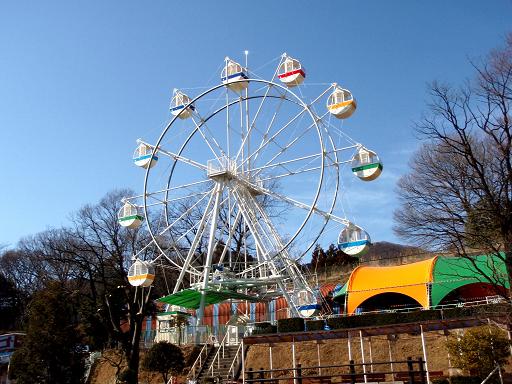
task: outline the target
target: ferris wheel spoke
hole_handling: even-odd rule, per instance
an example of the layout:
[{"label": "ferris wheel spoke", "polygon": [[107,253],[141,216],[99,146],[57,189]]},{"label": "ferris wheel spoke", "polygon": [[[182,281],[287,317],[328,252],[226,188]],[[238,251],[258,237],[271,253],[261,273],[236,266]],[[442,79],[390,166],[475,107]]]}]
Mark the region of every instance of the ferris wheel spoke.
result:
[{"label": "ferris wheel spoke", "polygon": [[[306,111],[311,113],[310,108],[313,105],[324,95],[333,87],[331,86],[325,90],[315,99],[311,102],[309,106],[307,105],[303,106],[303,109],[296,115],[283,127],[279,130],[269,139],[265,141],[265,135],[257,150],[249,156],[248,160],[253,156],[258,157],[259,153],[263,149],[269,144],[274,141],[275,138],[296,119]],[[317,122],[322,121],[325,116],[329,115],[329,112],[325,112],[325,113],[304,130],[306,131],[317,125]],[[293,142],[297,141],[294,138]],[[307,132],[303,132],[303,136],[304,134]]]},{"label": "ferris wheel spoke", "polygon": [[[289,121],[283,126],[275,133],[269,138],[266,140],[264,136],[261,142],[257,149],[246,158],[242,163],[242,165],[247,162],[251,160],[254,156],[258,156],[258,155],[269,143],[273,142],[279,146],[279,144],[274,141],[277,136],[281,133],[296,120],[301,116],[302,116],[305,111],[308,111],[308,106],[305,106]],[[273,120],[269,123],[273,125],[275,119],[271,119]]]},{"label": "ferris wheel spoke", "polygon": [[204,192],[199,192],[190,194],[183,196],[168,199],[165,201],[161,203],[166,204],[183,200],[191,199],[195,197],[203,196],[209,193],[211,193],[211,190]]},{"label": "ferris wheel spoke", "polygon": [[250,169],[251,174],[257,175],[263,171],[270,170],[274,168],[284,166],[293,165],[294,163],[307,161],[311,162],[321,158],[322,153],[313,154],[283,161],[275,163],[271,163],[261,166]]},{"label": "ferris wheel spoke", "polygon": [[[151,197],[156,195],[168,193],[168,192],[181,189],[184,189],[197,186],[204,184],[208,184],[212,182],[210,179],[204,179],[206,180],[202,180],[185,184],[180,185],[167,188],[152,192],[150,192],[146,193],[145,197]],[[136,195],[129,197],[125,198],[126,201],[130,201],[139,199],[145,196],[144,195],[145,194],[138,194],[140,195]],[[157,201],[165,201],[163,200],[157,199],[159,200]]]},{"label": "ferris wheel spoke", "polygon": [[[314,127],[315,127],[316,123],[313,123],[306,127],[303,131],[299,136],[295,137],[290,141],[283,147],[269,160],[263,166],[267,166],[280,157],[296,143],[301,139]],[[320,119],[324,118],[322,116]],[[262,171],[258,172],[259,173]]]},{"label": "ferris wheel spoke", "polygon": [[[225,152],[223,150],[218,143],[215,138],[208,129],[205,123],[199,124],[196,122],[193,116],[191,116],[191,118],[194,124],[196,129],[199,133],[208,146],[212,153],[217,159],[221,156],[226,156]],[[220,152],[220,156],[219,156],[207,137],[205,133],[202,129],[204,126],[204,131],[206,131],[209,135],[213,143]],[[202,122],[203,120],[199,114],[197,112],[197,114]]]},{"label": "ferris wheel spoke", "polygon": [[187,209],[177,218],[169,225],[164,229],[159,232],[159,235],[162,235],[170,229],[183,218],[188,215],[209,195],[211,196],[213,191],[213,190],[211,190],[201,194],[203,195],[200,199]]},{"label": "ferris wheel spoke", "polygon": [[[290,176],[293,176],[320,170],[323,166],[314,166],[316,167],[311,167],[307,168],[303,167],[297,170],[293,170],[286,173],[260,178],[255,178],[259,182],[263,182],[271,180],[275,180],[283,178]],[[334,162],[331,164],[324,165],[325,170],[326,169],[332,167],[336,167],[343,163],[347,163],[350,161],[347,161],[343,162]]]},{"label": "ferris wheel spoke", "polygon": [[[159,153],[163,154],[175,160],[195,167],[205,171],[207,170],[207,166],[205,165],[183,156],[164,149],[160,146],[155,150]],[[154,150],[155,146],[154,145],[141,141],[139,141],[149,147],[153,148]]]},{"label": "ferris wheel spoke", "polygon": [[347,219],[339,217],[331,213],[325,211],[318,208],[283,195],[269,190],[258,185],[253,183],[247,182],[251,188],[267,195],[287,203],[298,208],[308,211],[312,211],[328,219],[331,219],[344,225],[348,225],[350,223]]},{"label": "ferris wheel spoke", "polygon": [[[253,130],[259,131],[255,127],[256,121],[261,112],[263,106],[272,87],[273,86],[267,84],[265,93],[262,98],[257,109],[247,130],[246,135],[244,135],[242,142],[238,151],[235,158],[236,162],[243,151],[244,145],[245,147],[246,142],[250,142],[250,137]],[[284,100],[284,95],[281,95],[281,99],[280,104],[282,104]],[[269,125],[266,134],[268,134],[268,129],[270,129],[272,125]],[[246,95],[246,103],[248,100],[248,95]],[[246,125],[249,125],[248,121]],[[277,69],[276,72],[277,74]],[[274,75],[275,78],[275,73]]]}]

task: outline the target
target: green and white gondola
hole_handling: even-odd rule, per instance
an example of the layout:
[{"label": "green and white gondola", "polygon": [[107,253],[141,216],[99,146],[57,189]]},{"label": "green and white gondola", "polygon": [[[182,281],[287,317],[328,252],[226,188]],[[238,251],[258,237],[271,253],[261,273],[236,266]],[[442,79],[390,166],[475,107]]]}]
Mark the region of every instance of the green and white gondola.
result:
[{"label": "green and white gondola", "polygon": [[381,174],[383,169],[383,165],[376,153],[363,147],[359,149],[357,154],[353,157],[351,165],[352,170],[353,174],[362,180],[367,181],[371,181],[376,179]]},{"label": "green and white gondola", "polygon": [[121,226],[132,229],[139,227],[144,219],[144,218],[139,212],[138,207],[131,203],[127,201],[119,211],[118,214],[118,220]]}]

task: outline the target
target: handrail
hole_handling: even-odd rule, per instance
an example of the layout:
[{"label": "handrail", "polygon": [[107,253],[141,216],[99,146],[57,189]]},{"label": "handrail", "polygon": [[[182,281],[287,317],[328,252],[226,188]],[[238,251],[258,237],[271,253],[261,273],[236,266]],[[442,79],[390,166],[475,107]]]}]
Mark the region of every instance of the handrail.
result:
[{"label": "handrail", "polygon": [[220,369],[220,353],[222,349],[222,357],[226,356],[225,355],[225,348],[226,340],[228,336],[228,332],[227,331],[218,347],[218,348],[216,353],[213,358],[210,366],[208,370],[211,372],[211,377],[214,377],[214,370],[215,361],[217,361],[218,369]]},{"label": "handrail", "polygon": [[204,361],[206,361],[208,354],[208,343],[205,343],[194,363],[191,368],[188,375],[187,376],[188,379],[195,379],[197,375],[196,373],[197,365],[198,363],[200,368],[202,368],[203,362],[202,354],[203,355],[204,353]]},{"label": "handrail", "polygon": [[238,348],[235,354],[235,356],[231,365],[228,371],[227,376],[228,380],[231,377],[233,380],[235,377],[235,371],[234,373],[235,365],[235,361],[237,364],[237,366],[240,362],[240,358],[242,347],[242,343],[240,343]]}]

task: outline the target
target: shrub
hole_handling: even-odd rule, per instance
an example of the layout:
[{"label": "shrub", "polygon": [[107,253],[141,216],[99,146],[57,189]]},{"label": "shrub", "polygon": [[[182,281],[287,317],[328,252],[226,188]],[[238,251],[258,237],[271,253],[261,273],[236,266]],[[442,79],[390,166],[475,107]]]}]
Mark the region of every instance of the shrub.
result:
[{"label": "shrub", "polygon": [[481,383],[481,379],[479,377],[475,376],[453,376],[450,378],[451,384],[479,384]]},{"label": "shrub", "polygon": [[277,329],[279,333],[296,332],[300,332],[304,331],[304,319],[302,318],[290,318],[286,319],[281,319],[277,321]]},{"label": "shrub", "polygon": [[176,375],[182,372],[185,365],[183,353],[179,347],[170,343],[164,341],[154,344],[149,350],[142,361],[142,365],[144,369],[149,371],[158,372],[162,375],[164,382],[168,382],[168,378],[169,374]]},{"label": "shrub", "polygon": [[271,334],[277,333],[277,327],[278,326],[272,325],[269,323],[265,323],[266,325],[264,328],[256,326],[256,328],[252,331],[252,335]]},{"label": "shrub", "polygon": [[325,325],[325,321],[323,320],[311,320],[305,322],[307,331],[324,330]]},{"label": "shrub", "polygon": [[501,366],[506,363],[510,350],[510,342],[507,337],[506,332],[495,326],[483,326],[470,329],[461,337],[451,337],[447,342],[447,349],[452,357],[453,365],[466,370],[476,372],[481,379],[485,378],[495,367],[497,362]]}]

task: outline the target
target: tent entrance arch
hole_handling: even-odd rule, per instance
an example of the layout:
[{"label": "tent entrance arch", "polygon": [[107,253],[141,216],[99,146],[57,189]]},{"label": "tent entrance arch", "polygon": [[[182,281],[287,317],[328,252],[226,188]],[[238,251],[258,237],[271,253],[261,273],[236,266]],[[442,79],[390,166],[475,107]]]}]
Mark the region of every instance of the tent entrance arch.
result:
[{"label": "tent entrance arch", "polygon": [[468,301],[483,300],[487,297],[494,296],[506,296],[506,290],[504,287],[496,286],[492,284],[484,282],[476,282],[462,286],[455,289],[450,292],[440,300],[439,305],[446,305],[459,303]]},{"label": "tent entrance arch", "polygon": [[393,292],[384,292],[371,297],[361,303],[356,309],[356,313],[360,311],[365,312],[382,311],[397,310],[401,310],[409,308],[417,308],[422,306],[418,301],[411,297],[405,294]]}]

